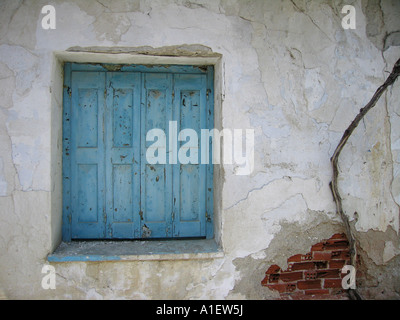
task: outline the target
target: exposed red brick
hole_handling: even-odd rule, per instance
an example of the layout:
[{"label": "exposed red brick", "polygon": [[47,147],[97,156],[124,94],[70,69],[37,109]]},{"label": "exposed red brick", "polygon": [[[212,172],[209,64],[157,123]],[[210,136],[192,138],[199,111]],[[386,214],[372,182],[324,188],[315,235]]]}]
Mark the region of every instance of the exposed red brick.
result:
[{"label": "exposed red brick", "polygon": [[300,254],[293,255],[286,261],[291,262],[297,262],[308,261],[313,259],[312,252],[310,252],[304,255]]},{"label": "exposed red brick", "polygon": [[331,252],[319,251],[317,251],[313,253],[313,260],[330,260],[331,258]]},{"label": "exposed red brick", "polygon": [[343,239],[347,240],[346,234],[344,233],[336,233],[338,234],[334,234],[330,239]]},{"label": "exposed red brick", "polygon": [[326,269],[328,264],[327,261],[316,261],[314,262],[313,262],[315,266],[316,269]]},{"label": "exposed red brick", "polygon": [[315,289],[317,290],[311,289],[313,290],[305,290],[304,293],[306,295],[326,295],[330,294],[330,291],[326,289]]},{"label": "exposed red brick", "polygon": [[266,275],[261,284],[269,288],[280,292],[282,299],[318,299],[321,297],[339,297],[341,300],[345,295],[345,291],[342,287],[341,283],[342,279],[346,274],[340,273],[343,266],[349,263],[349,243],[344,233],[338,233],[329,238],[313,245],[310,252],[306,254],[295,254],[288,259],[288,266],[286,270],[282,270],[279,266],[273,265],[267,270]]},{"label": "exposed red brick", "polygon": [[308,270],[315,269],[323,269],[327,268],[328,263],[325,261],[313,261],[311,262],[307,262],[293,263],[289,265],[288,271]]},{"label": "exposed red brick", "polygon": [[342,269],[345,264],[346,264],[348,263],[344,260],[331,260],[333,261],[329,261],[329,268],[334,269],[332,268]]},{"label": "exposed red brick", "polygon": [[341,251],[333,251],[331,255],[331,259],[334,260],[338,259],[339,260],[346,260],[350,258],[350,255],[348,250],[343,250]]},{"label": "exposed red brick", "polygon": [[318,270],[317,273],[317,278],[340,278],[341,270],[337,269],[327,269],[325,270]]},{"label": "exposed red brick", "polygon": [[271,284],[265,285],[270,289],[272,289],[277,291],[281,293],[287,292],[286,291],[286,284],[277,283],[275,284]]},{"label": "exposed red brick", "polygon": [[314,251],[320,251],[324,250],[324,244],[322,243],[318,243],[316,244],[311,247],[311,251],[313,252]]},{"label": "exposed red brick", "polygon": [[293,271],[302,270],[315,269],[315,265],[314,262],[301,262],[299,263],[293,263],[291,266],[290,270]]},{"label": "exposed red brick", "polygon": [[324,288],[342,288],[342,280],[340,279],[325,279],[324,282]]},{"label": "exposed red brick", "polygon": [[263,286],[267,286],[268,285],[269,277],[268,275],[266,276],[265,277],[261,282],[262,287]]},{"label": "exposed red brick", "polygon": [[271,265],[266,272],[266,274],[270,274],[277,273],[282,269],[277,265]]},{"label": "exposed red brick", "polygon": [[285,282],[290,282],[298,280],[302,280],[303,278],[303,272],[284,272],[280,274],[280,280],[284,281]]},{"label": "exposed red brick", "polygon": [[313,280],[317,278],[317,271],[315,270],[308,270],[304,272],[304,279],[307,280]]},{"label": "exposed red brick", "polygon": [[280,274],[278,273],[274,274],[270,274],[269,277],[269,281],[267,281],[271,283],[275,282],[278,282],[280,278]]},{"label": "exposed red brick", "polygon": [[320,289],[321,287],[321,280],[307,280],[305,281],[298,281],[297,284],[298,289],[302,290],[315,289]]},{"label": "exposed red brick", "polygon": [[312,252],[308,252],[310,253],[307,253],[301,257],[303,261],[311,260],[313,259],[313,255]]},{"label": "exposed red brick", "polygon": [[324,244],[324,250],[337,250],[349,248],[348,247],[349,244],[347,240],[335,239],[333,240],[327,240]]},{"label": "exposed red brick", "polygon": [[277,290],[278,292],[283,293],[292,292],[296,290],[296,283],[278,283],[274,284],[268,284],[267,287],[271,289]]},{"label": "exposed red brick", "polygon": [[294,255],[289,258],[288,258],[287,262],[301,262],[302,260],[302,254],[298,254]]},{"label": "exposed red brick", "polygon": [[296,284],[294,283],[288,283],[290,284],[286,284],[286,292],[292,292],[296,290]]}]

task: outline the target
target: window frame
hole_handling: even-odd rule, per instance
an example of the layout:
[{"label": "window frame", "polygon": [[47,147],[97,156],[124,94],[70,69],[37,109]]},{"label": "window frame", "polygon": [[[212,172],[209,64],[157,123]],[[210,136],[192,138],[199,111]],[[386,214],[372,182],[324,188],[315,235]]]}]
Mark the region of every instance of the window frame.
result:
[{"label": "window frame", "polygon": [[[70,162],[69,152],[70,148],[71,126],[69,121],[64,121],[70,117],[71,107],[71,89],[72,85],[71,75],[73,71],[114,72],[168,73],[179,74],[206,74],[207,96],[210,95],[206,102],[207,106],[207,128],[213,128],[214,124],[214,65],[207,65],[203,66],[195,65],[177,65],[171,64],[149,65],[127,64],[85,63],[67,62],[64,65],[63,105],[62,138],[63,149],[62,156],[62,183],[63,187],[62,196],[62,241],[67,242],[72,241],[71,232],[71,214],[70,209],[71,197]],[[208,164],[206,170],[207,170],[206,195],[206,209],[205,216],[206,230],[205,239],[212,239],[214,236],[214,211],[213,164]],[[100,241],[105,240],[110,241],[114,238],[105,238],[95,239]],[[169,239],[180,240],[172,235]],[[131,240],[143,240],[143,238],[132,238]],[[199,147],[200,145],[200,135],[199,137]]]}]

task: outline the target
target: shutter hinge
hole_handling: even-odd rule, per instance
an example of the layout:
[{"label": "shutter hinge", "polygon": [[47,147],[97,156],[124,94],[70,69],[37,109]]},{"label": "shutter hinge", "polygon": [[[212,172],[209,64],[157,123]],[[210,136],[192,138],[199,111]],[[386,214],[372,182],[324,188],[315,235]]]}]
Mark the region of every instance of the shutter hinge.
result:
[{"label": "shutter hinge", "polygon": [[141,220],[143,220],[143,211],[139,211],[139,215]]},{"label": "shutter hinge", "polygon": [[212,90],[208,89],[206,91],[206,97],[208,100],[209,97],[209,93],[210,95],[211,91]]}]

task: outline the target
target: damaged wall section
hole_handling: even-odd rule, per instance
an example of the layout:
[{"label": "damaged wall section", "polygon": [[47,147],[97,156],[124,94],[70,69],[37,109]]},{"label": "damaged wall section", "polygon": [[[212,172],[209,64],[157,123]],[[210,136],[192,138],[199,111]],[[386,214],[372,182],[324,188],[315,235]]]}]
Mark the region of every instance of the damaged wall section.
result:
[{"label": "damaged wall section", "polygon": [[305,254],[297,254],[292,256],[287,260],[288,266],[286,270],[282,270],[278,265],[271,265],[266,272],[265,278],[261,281],[261,285],[273,290],[277,290],[281,295],[281,299],[307,299],[307,297],[315,298],[315,296],[321,299],[325,298],[329,299],[340,298],[346,298],[342,284],[343,277],[342,268],[349,263],[349,243],[345,234],[334,234],[330,239],[328,239],[313,245],[310,251]]}]

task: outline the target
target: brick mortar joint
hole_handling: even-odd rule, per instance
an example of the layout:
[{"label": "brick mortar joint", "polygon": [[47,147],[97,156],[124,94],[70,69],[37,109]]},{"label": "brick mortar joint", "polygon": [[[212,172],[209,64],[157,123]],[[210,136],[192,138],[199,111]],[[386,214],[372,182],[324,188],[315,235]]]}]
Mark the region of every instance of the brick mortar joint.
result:
[{"label": "brick mortar joint", "polygon": [[294,295],[299,297],[308,295],[321,294],[325,296],[343,294],[343,290],[341,282],[344,275],[341,272],[342,267],[349,263],[350,256],[349,253],[349,242],[344,234],[335,234],[330,238],[322,241],[312,246],[310,252],[303,254],[297,254],[287,258],[288,266],[286,270],[282,270],[278,265],[271,265],[267,271],[264,279],[261,284],[273,290],[277,290],[281,296]]}]

